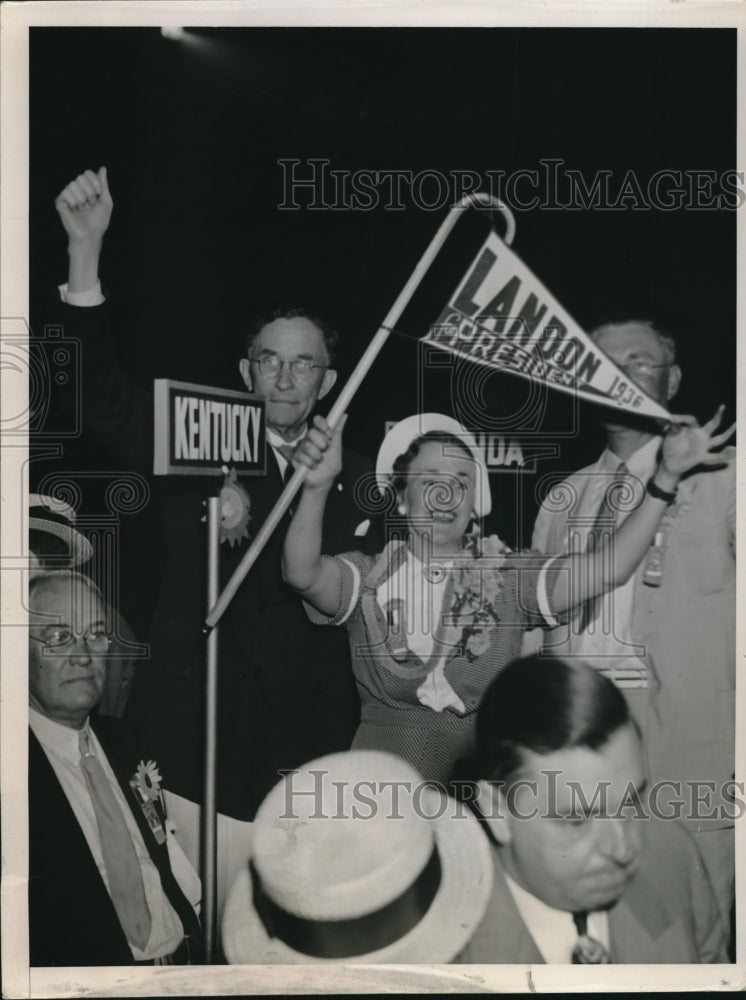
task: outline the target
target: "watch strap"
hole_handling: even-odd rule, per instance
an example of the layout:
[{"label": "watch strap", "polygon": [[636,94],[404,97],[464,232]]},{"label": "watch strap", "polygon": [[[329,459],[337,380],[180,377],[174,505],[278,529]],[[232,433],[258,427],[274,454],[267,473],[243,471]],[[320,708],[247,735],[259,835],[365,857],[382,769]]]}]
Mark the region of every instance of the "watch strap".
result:
[{"label": "watch strap", "polygon": [[651,497],[664,501],[668,504],[673,503],[677,495],[677,491],[669,492],[662,489],[656,484],[652,476],[648,481],[646,486],[647,492]]}]

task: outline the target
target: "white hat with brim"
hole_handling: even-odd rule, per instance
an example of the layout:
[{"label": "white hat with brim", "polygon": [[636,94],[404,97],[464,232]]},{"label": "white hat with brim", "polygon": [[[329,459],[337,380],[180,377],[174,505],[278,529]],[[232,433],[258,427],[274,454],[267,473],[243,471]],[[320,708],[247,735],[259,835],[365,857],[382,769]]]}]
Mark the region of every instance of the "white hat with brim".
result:
[{"label": "white hat with brim", "polygon": [[70,505],[54,497],[38,494],[29,494],[29,508],[28,527],[56,536],[67,544],[70,554],[71,566],[77,566],[88,561],[94,553],[91,544],[83,535],[74,528],[76,513]]},{"label": "white hat with brim", "polygon": [[[240,872],[229,893],[222,919],[222,947],[231,964],[366,963],[396,964],[449,963],[461,952],[483,918],[491,892],[493,872],[491,850],[486,836],[468,809],[426,783],[407,762],[382,751],[355,750],[314,760],[278,784],[262,803],[255,821],[250,865]],[[375,799],[374,816],[354,815],[351,788],[365,787],[369,803]],[[321,808],[323,815],[310,815],[308,783],[311,775],[328,777],[312,809]],[[396,805],[373,789],[391,791],[392,782],[400,787]],[[299,780],[301,790],[296,795],[290,782]],[[300,942],[312,942],[307,953],[299,947]]]},{"label": "white hat with brim", "polygon": [[437,431],[449,433],[460,439],[472,455],[479,471],[475,497],[475,512],[478,517],[484,517],[491,512],[491,496],[488,471],[482,454],[473,435],[452,417],[437,413],[423,413],[410,416],[396,423],[385,436],[378,453],[376,464],[376,475],[379,488],[383,493],[390,484],[395,460],[401,455],[405,453],[414,440],[424,434]]}]

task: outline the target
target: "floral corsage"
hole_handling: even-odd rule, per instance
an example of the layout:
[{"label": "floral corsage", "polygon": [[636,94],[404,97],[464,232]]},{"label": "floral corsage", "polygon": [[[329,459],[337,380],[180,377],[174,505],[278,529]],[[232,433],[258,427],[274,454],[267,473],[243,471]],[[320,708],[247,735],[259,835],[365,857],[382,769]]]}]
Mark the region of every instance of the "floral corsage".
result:
[{"label": "floral corsage", "polygon": [[488,650],[490,643],[490,629],[499,623],[498,600],[503,588],[503,576],[501,570],[511,550],[495,535],[482,537],[476,529],[464,539],[465,556],[460,557],[453,569],[454,582],[451,619],[455,625],[462,627],[461,639],[455,652],[473,662]]}]

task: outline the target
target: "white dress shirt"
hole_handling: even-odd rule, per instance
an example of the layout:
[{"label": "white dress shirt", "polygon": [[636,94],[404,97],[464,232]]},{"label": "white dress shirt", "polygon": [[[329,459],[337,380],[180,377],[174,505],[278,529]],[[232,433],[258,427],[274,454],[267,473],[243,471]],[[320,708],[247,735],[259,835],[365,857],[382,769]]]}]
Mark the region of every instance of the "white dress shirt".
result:
[{"label": "white dress shirt", "polygon": [[[108,880],[95,813],[81,764],[79,730],[57,723],[30,707],[28,724],[44,751],[80,825],[94,860],[108,889]],[[152,917],[151,934],[144,949],[129,943],[135,961],[144,961],[168,955],[177,949],[184,937],[184,930],[180,919],[163,891],[159,873],[148,852],[128,803],[95,734],[86,722],[91,751],[99,760],[121,809],[140,864],[147,903]],[[167,827],[167,844],[173,873],[188,900],[197,910],[201,894],[200,880]]]},{"label": "white dress shirt", "polygon": [[266,431],[267,442],[271,447],[279,467],[281,475],[284,479],[285,471],[288,465],[288,460],[279,449],[286,446],[294,448],[302,441],[306,434],[306,425],[304,425],[300,434],[290,441],[287,441],[283,438],[273,429],[267,426]]},{"label": "white dress shirt", "polygon": [[[552,908],[520,886],[505,872],[506,882],[522,919],[542,956],[547,964],[556,964],[571,963],[573,949],[579,937],[571,913]],[[588,913],[587,933],[609,950],[608,914],[603,910]]]},{"label": "white dress shirt", "polygon": [[97,279],[96,285],[91,289],[81,292],[70,292],[67,283],[62,284],[58,286],[62,301],[68,304],[78,307],[93,307],[102,304],[105,300],[100,283]]}]

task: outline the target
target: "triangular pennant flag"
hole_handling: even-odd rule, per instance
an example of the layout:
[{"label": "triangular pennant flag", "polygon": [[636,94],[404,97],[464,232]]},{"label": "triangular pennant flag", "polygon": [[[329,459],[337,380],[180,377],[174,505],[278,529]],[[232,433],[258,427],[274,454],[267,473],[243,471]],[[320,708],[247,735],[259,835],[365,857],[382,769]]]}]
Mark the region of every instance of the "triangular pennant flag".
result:
[{"label": "triangular pennant flag", "polygon": [[669,415],[666,409],[641,389],[596,345],[509,246],[492,231],[448,304],[424,339],[454,354],[480,364],[537,380],[553,388],[626,411],[667,420]]}]

